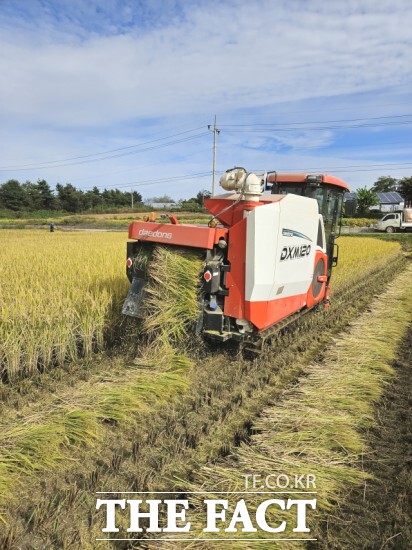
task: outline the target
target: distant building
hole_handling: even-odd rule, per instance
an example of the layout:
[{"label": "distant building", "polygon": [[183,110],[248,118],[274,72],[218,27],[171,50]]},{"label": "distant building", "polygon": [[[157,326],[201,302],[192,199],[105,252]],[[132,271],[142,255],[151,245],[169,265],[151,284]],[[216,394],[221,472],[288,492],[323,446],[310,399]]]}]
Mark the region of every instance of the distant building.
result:
[{"label": "distant building", "polygon": [[145,203],[149,206],[154,209],[158,210],[167,209],[178,209],[179,207],[176,203],[172,202],[150,202],[150,201]]},{"label": "distant building", "polygon": [[390,212],[398,210],[402,210],[404,207],[404,200],[401,195],[397,192],[393,191],[394,192],[379,192],[377,193],[380,204],[370,208],[373,210],[379,210],[383,212]]},{"label": "distant building", "polygon": [[[390,212],[404,209],[404,200],[401,195],[397,192],[393,191],[394,192],[379,192],[377,193],[379,204],[371,207],[370,210],[373,211]],[[345,212],[346,216],[350,216],[354,214],[356,210],[357,194],[349,192],[344,194]]]}]

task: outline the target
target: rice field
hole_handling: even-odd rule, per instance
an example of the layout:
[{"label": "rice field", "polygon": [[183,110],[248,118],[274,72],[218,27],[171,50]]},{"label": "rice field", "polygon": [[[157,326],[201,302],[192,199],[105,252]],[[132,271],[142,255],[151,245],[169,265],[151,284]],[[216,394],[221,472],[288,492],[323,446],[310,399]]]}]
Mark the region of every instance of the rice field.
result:
[{"label": "rice field", "polygon": [[[0,250],[0,370],[2,379],[7,381],[72,362],[81,357],[87,357],[104,346],[104,341],[117,333],[122,322],[120,313],[122,301],[127,293],[128,285],[124,270],[125,245],[126,239],[124,233],[82,233],[58,232],[53,234],[36,231],[3,230],[2,234],[3,246]],[[337,290],[348,281],[384,262],[399,251],[399,243],[371,239],[355,240],[349,237],[341,237],[340,242],[340,262],[333,275],[333,288]],[[165,330],[178,329],[177,320],[181,318],[181,311],[175,311]],[[196,270],[199,265],[189,259],[181,272],[182,278],[192,264]],[[182,300],[191,299],[186,295],[182,295]]]},{"label": "rice field", "polygon": [[125,259],[125,234],[102,233],[53,233],[34,231],[3,230],[0,252],[0,360],[2,379],[8,381],[43,370],[85,357],[102,348],[105,340],[115,334],[121,321],[120,305],[129,285],[124,273]]},{"label": "rice field", "polygon": [[[93,547],[93,537],[99,534],[96,520],[87,528],[84,522],[90,512],[92,491],[129,487],[141,490],[170,490],[181,485],[172,478],[192,476],[194,471],[234,449],[249,438],[247,425],[289,384],[293,383],[335,335],[351,320],[403,265],[399,243],[367,238],[341,237],[339,264],[333,275],[334,304],[327,315],[309,318],[301,328],[305,333],[298,346],[286,335],[275,354],[269,352],[258,361],[248,361],[235,353],[216,350],[205,356],[191,330],[198,314],[196,287],[202,262],[201,256],[158,247],[152,268],[148,307],[151,313],[144,321],[144,336],[134,334],[132,338],[140,338],[137,357],[126,357],[122,351],[110,357],[94,354],[105,347],[121,329],[120,309],[129,284],[124,272],[126,235],[118,233],[39,233],[7,230],[2,233],[6,245],[0,250],[1,309],[0,341],[3,387],[18,388],[21,380],[42,372],[42,378],[22,396],[4,394],[0,424],[0,517],[4,522],[4,531],[0,530],[0,544],[7,549],[26,544],[25,531],[44,533],[32,544],[61,547],[70,539],[76,547]],[[77,515],[71,526],[63,519],[68,512]],[[82,370],[85,357],[93,367]],[[355,290],[358,298],[354,303],[350,296]],[[18,512],[11,525],[13,510]],[[17,506],[17,496],[24,504]]]}]

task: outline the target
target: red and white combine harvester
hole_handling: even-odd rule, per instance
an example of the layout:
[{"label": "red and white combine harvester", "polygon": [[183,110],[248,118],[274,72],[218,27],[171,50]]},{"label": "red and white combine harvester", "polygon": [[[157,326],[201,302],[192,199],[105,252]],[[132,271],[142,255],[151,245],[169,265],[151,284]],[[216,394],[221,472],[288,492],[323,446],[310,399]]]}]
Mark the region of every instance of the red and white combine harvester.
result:
[{"label": "red and white combine harvester", "polygon": [[205,257],[198,328],[207,338],[220,341],[232,339],[249,342],[263,341],[267,335],[273,334],[307,311],[320,304],[329,305],[331,270],[338,262],[338,248],[335,242],[336,229],[340,223],[344,193],[349,190],[347,184],[334,176],[327,175],[266,173],[262,175],[247,172],[244,168],[236,167],[227,171],[220,179],[220,185],[228,192],[205,200],[205,206],[213,216],[207,226],[179,224],[175,217],[170,216],[171,223],[158,223],[154,221],[133,221],[129,227],[129,239],[135,241],[127,243],[127,273],[131,286],[123,308],[123,314],[141,317],[144,310],[145,287],[147,283],[147,268],[153,248],[157,244],[203,250]]}]

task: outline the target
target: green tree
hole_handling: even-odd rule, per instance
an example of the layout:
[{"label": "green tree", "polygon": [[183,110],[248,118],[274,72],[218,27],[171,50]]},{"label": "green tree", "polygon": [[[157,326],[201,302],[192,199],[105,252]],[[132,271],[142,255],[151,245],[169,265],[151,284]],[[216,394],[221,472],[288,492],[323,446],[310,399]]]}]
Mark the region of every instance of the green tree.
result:
[{"label": "green tree", "polygon": [[201,206],[203,206],[204,199],[206,198],[210,198],[211,196],[211,192],[207,190],[202,190],[198,192],[195,199],[191,199],[198,203]]},{"label": "green tree", "polygon": [[30,210],[37,210],[41,208],[40,203],[41,201],[38,190],[37,185],[28,180],[21,185],[24,192],[24,199],[22,204],[21,204],[19,209],[21,210],[23,205]]},{"label": "green tree", "polygon": [[59,202],[62,209],[68,212],[76,213],[80,211],[82,206],[82,192],[77,190],[72,184],[68,183],[64,186],[59,183],[56,186]]},{"label": "green tree", "polygon": [[39,204],[40,209],[51,209],[55,207],[55,197],[51,188],[45,179],[38,179],[36,184],[37,188],[37,192]]},{"label": "green tree", "polygon": [[26,204],[26,194],[25,190],[18,180],[13,179],[8,181],[0,186],[0,206],[6,209],[17,211],[21,210]]},{"label": "green tree", "polygon": [[405,207],[412,207],[412,176],[408,177],[405,177],[399,180],[400,189],[400,193],[403,198],[404,198],[405,202]]},{"label": "green tree", "polygon": [[137,203],[141,203],[142,201],[142,195],[139,193],[135,191],[133,191],[133,200],[134,204]]},{"label": "green tree", "polygon": [[88,191],[84,193],[83,200],[83,205],[85,209],[93,209],[97,208],[102,205],[103,201],[102,197],[101,197],[99,189],[96,187],[92,188],[94,189]]},{"label": "green tree", "polygon": [[380,176],[375,182],[373,186],[372,185],[372,190],[376,192],[387,192],[396,191],[398,183],[397,179],[390,176]]},{"label": "green tree", "polygon": [[357,214],[363,215],[368,212],[371,206],[379,205],[379,200],[377,195],[374,190],[364,187],[356,190],[357,198]]}]

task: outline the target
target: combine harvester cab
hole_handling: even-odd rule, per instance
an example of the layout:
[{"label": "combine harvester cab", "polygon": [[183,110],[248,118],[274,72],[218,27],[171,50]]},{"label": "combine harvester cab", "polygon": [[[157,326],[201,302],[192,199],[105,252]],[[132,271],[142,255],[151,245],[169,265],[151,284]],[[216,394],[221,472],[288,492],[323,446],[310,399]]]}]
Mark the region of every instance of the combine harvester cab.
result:
[{"label": "combine harvester cab", "polygon": [[341,219],[343,194],[350,189],[344,182],[333,176],[304,174],[279,174],[272,172],[261,175],[249,173],[244,168],[234,168],[226,172],[220,179],[220,185],[229,192],[205,200],[205,206],[213,216],[207,226],[181,225],[171,216],[171,223],[158,223],[154,221],[132,222],[129,227],[129,242],[127,246],[127,273],[131,286],[123,308],[123,314],[139,317],[144,314],[144,295],[147,282],[147,267],[153,247],[160,244],[202,250],[206,253],[201,292],[201,312],[198,327],[207,338],[223,342],[231,339],[259,343],[320,303],[329,306],[330,281],[332,268],[338,261],[338,248],[335,242],[336,229]]}]

